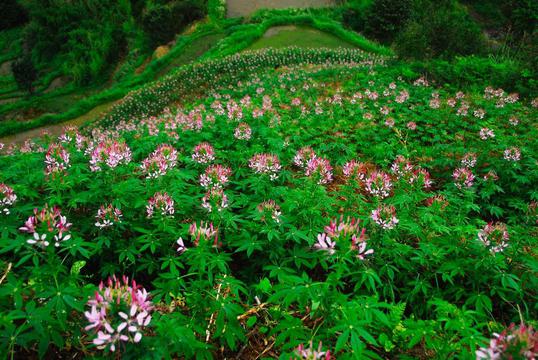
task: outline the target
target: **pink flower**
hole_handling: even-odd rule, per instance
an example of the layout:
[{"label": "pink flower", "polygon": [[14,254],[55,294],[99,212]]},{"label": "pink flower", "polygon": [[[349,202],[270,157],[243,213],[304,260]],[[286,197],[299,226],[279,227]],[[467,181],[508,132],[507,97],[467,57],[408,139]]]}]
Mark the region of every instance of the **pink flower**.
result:
[{"label": "pink flower", "polygon": [[67,222],[66,217],[62,215],[59,208],[55,207],[50,209],[47,203],[42,210],[34,209],[34,216],[29,217],[23,226],[19,228],[19,230],[33,235],[32,239],[27,240],[27,243],[33,245],[37,245],[41,247],[48,247],[52,241],[55,247],[59,247],[61,243],[70,239],[71,235],[67,233],[72,224]]},{"label": "pink flower", "polygon": [[99,143],[91,152],[90,167],[91,171],[101,171],[105,165],[112,169],[121,164],[128,164],[131,160],[131,151],[124,141],[119,142],[108,140]]},{"label": "pink flower", "polygon": [[125,276],[121,281],[114,276],[109,278],[106,285],[101,281],[98,292],[96,291],[94,298],[89,300],[87,304],[91,309],[84,314],[90,324],[85,327],[86,332],[91,330],[98,335],[92,340],[99,350],[103,350],[107,348],[112,352],[116,351],[116,346],[123,342],[137,343],[141,341],[142,335],[152,318],[150,314],[153,308],[151,301],[149,300],[147,291],[136,284],[134,280],[130,283]]},{"label": "pink flower", "polygon": [[330,255],[334,254],[336,250],[335,251],[336,242],[330,240],[332,239],[324,233],[322,233],[317,235],[317,242],[318,243],[314,244],[314,248],[318,250],[327,251]]},{"label": "pink flower", "polygon": [[199,226],[196,222],[192,223],[189,228],[189,233],[192,239],[195,246],[197,246],[200,244],[200,240],[204,241],[204,243],[208,243],[212,242],[212,246],[216,247],[220,246],[218,239],[218,229],[214,227],[212,223],[207,224],[202,221]]},{"label": "pink flower", "polygon": [[392,188],[392,183],[390,177],[386,173],[382,172],[375,171],[370,174],[370,176],[366,179],[365,184],[367,192],[374,196],[382,198],[388,197]]},{"label": "pink flower", "polygon": [[176,149],[170,145],[163,144],[158,147],[148,158],[144,159],[141,165],[142,171],[146,174],[146,178],[156,178],[162,176],[166,174],[168,170],[176,166],[177,162],[178,154]]},{"label": "pink flower", "polygon": [[333,178],[332,167],[327,159],[322,158],[318,157],[312,157],[307,163],[305,174],[306,176],[315,178],[318,184],[323,185],[327,184],[331,182]]},{"label": "pink flower", "polygon": [[235,128],[234,133],[234,137],[239,140],[246,140],[246,141],[250,140],[252,133],[252,131],[249,125],[245,123],[241,123]]},{"label": "pink flower", "polygon": [[205,142],[199,144],[194,148],[192,156],[192,160],[200,164],[206,164],[211,162],[216,159],[215,158],[215,154],[214,149],[209,143]]},{"label": "pink flower", "polygon": [[409,130],[416,130],[417,126],[417,124],[415,122],[411,121],[406,124],[408,125],[406,125]]},{"label": "pink flower", "polygon": [[266,221],[266,219],[270,217],[275,223],[279,224],[281,220],[281,211],[280,206],[276,204],[277,203],[273,200],[269,200],[261,203],[257,205],[257,210],[261,215],[262,213],[261,221],[267,222]]},{"label": "pink flower", "polygon": [[223,166],[219,164],[220,165],[212,165],[206,168],[205,172],[200,177],[200,182],[201,186],[207,189],[214,188],[221,189],[229,182],[229,178],[231,174],[231,169]]},{"label": "pink flower", "polygon": [[152,218],[156,210],[161,216],[173,215],[175,211],[174,206],[174,201],[166,192],[162,193],[157,191],[154,196],[150,198],[146,207],[147,214],[147,218]]},{"label": "pink flower", "polygon": [[366,178],[367,171],[366,164],[362,163],[355,160],[350,161],[345,163],[343,167],[343,173],[346,178],[357,181],[364,182]]},{"label": "pink flower", "polygon": [[372,211],[371,217],[377,225],[381,226],[384,229],[393,229],[397,225],[399,221],[396,215],[396,211],[394,206],[383,205]]},{"label": "pink flower", "polygon": [[206,209],[208,212],[212,212],[214,208],[219,212],[228,207],[228,199],[226,195],[223,190],[218,188],[213,187],[208,190],[206,194],[202,200],[202,207]]},{"label": "pink flower", "polygon": [[479,133],[479,135],[482,140],[486,140],[490,138],[494,138],[495,136],[494,131],[488,128],[482,128]]},{"label": "pink flower", "polygon": [[121,210],[115,207],[111,204],[109,204],[105,207],[103,204],[98,211],[96,216],[97,222],[96,220],[95,226],[101,229],[113,226],[116,222],[117,223],[121,222],[122,214]]},{"label": "pink flower", "polygon": [[504,251],[505,248],[508,247],[509,236],[506,224],[502,223],[487,223],[478,233],[478,238],[491,252],[495,253]]},{"label": "pink flower", "polygon": [[12,188],[7,185],[3,183],[0,183],[0,213],[2,213],[9,216],[10,212],[9,207],[10,207],[15,203],[17,199],[17,195],[14,192]]},{"label": "pink flower", "polygon": [[503,154],[504,159],[508,161],[518,162],[521,158],[521,153],[518,147],[512,147],[510,148],[506,149]]},{"label": "pink flower", "polygon": [[476,351],[476,360],[485,359],[489,360],[504,359],[524,359],[533,360],[538,358],[538,332],[531,327],[521,323],[519,327],[516,328],[515,324],[512,324],[500,334],[494,333],[488,347],[482,347]]},{"label": "pink flower", "polygon": [[474,182],[475,177],[471,170],[467,168],[463,167],[464,168],[458,168],[454,170],[453,175],[454,182],[455,186],[459,189],[472,187]]},{"label": "pink flower", "polygon": [[50,175],[54,176],[61,175],[70,167],[70,157],[68,152],[64,149],[62,145],[58,144],[51,144],[49,147],[45,156],[45,164],[46,166],[45,171],[45,175],[50,176]]},{"label": "pink flower", "polygon": [[349,218],[345,220],[341,216],[340,220],[331,220],[330,224],[324,228],[324,233],[318,234],[317,239],[317,243],[313,245],[315,249],[326,251],[331,255],[335,253],[337,244],[345,248],[348,246],[352,251],[356,251],[357,253],[356,257],[364,261],[366,255],[371,255],[374,251],[365,247],[367,246],[365,233],[366,229],[360,227],[359,219]]},{"label": "pink flower", "polygon": [[269,175],[271,181],[277,180],[278,176],[278,172],[282,169],[278,158],[276,155],[268,154],[256,154],[250,159],[249,163],[249,167],[257,174],[264,174]]},{"label": "pink flower", "polygon": [[472,153],[466,153],[462,159],[461,158],[461,163],[464,167],[469,168],[474,168],[477,162],[477,159],[476,154]]},{"label": "pink flower", "polygon": [[293,159],[293,164],[303,169],[305,169],[310,159],[311,159],[317,156],[316,155],[314,151],[311,147],[307,146],[298,150],[296,154]]},{"label": "pink flower", "polygon": [[299,345],[295,350],[295,355],[299,357],[299,359],[310,360],[330,360],[331,356],[329,351],[322,351],[322,343],[320,342],[318,346],[317,350],[313,348],[312,342],[310,342],[309,348],[305,348],[303,344]]}]

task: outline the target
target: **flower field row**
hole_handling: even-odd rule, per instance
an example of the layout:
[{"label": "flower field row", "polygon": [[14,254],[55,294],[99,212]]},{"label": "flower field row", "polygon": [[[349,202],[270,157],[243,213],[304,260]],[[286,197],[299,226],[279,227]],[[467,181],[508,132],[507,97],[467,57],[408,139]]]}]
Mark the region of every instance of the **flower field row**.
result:
[{"label": "flower field row", "polygon": [[[410,83],[377,60],[352,51],[340,53],[341,64],[322,50],[298,56],[294,49],[277,53],[245,54],[189,70],[128,98],[105,120],[84,134],[70,128],[58,138],[45,138],[16,147],[5,147],[0,158],[0,246],[2,275],[0,282],[0,344],[9,351],[48,353],[82,352],[88,357],[117,354],[130,358],[254,358],[258,356],[284,359],[421,358],[493,358],[505,354],[536,355],[538,341],[533,326],[538,318],[538,158],[537,101],[522,100],[499,89],[486,88],[480,93],[449,92],[422,78]],[[178,105],[170,104],[187,88],[207,84],[207,95]]]}]

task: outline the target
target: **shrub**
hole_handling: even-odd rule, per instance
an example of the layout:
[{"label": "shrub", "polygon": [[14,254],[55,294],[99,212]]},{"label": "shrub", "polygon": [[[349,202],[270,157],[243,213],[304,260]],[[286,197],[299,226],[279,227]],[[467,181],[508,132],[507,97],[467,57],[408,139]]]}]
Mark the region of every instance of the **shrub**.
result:
[{"label": "shrub", "polygon": [[468,55],[482,52],[484,43],[480,28],[469,16],[463,7],[451,0],[439,2],[432,2],[428,0],[417,0],[412,17],[402,33],[395,39],[395,46],[400,56],[408,58],[415,58],[419,59],[435,57],[451,58],[457,55]]},{"label": "shrub", "polygon": [[26,91],[31,94],[33,91],[33,83],[37,78],[37,72],[32,61],[31,57],[27,54],[12,64],[12,69],[13,75],[17,84],[20,89]]},{"label": "shrub", "polygon": [[367,33],[381,41],[390,42],[403,27],[411,14],[412,5],[411,0],[375,0],[366,17],[365,29]]}]

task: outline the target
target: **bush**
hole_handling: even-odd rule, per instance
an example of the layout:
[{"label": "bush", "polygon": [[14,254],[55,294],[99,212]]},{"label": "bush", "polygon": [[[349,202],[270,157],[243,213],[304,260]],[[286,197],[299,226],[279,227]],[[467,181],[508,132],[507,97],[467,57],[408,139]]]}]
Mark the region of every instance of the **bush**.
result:
[{"label": "bush", "polygon": [[153,47],[164,44],[174,39],[177,33],[186,27],[190,23],[205,16],[207,10],[204,2],[191,0],[186,1],[175,1],[163,4],[154,4],[148,7],[143,13],[141,23],[143,29],[150,39],[151,46]]},{"label": "bush", "polygon": [[429,0],[420,0],[416,2],[412,17],[402,33],[395,39],[395,46],[399,55],[403,57],[421,59],[435,57],[451,58],[457,55],[467,55],[481,53],[484,47],[484,41],[479,27],[469,16],[465,9],[454,1],[450,0],[439,2],[433,2]]},{"label": "bush", "polygon": [[2,0],[0,3],[0,30],[4,30],[8,29],[22,25],[28,21],[27,15],[23,7],[15,0]]},{"label": "bush", "polygon": [[365,29],[368,34],[383,42],[391,42],[397,34],[403,27],[411,14],[412,5],[411,0],[375,0],[366,17]]},{"label": "bush", "polygon": [[37,78],[37,72],[35,68],[31,58],[29,55],[25,55],[18,60],[12,64],[12,69],[13,75],[18,86],[22,90],[26,91],[31,94],[33,91],[33,83]]}]

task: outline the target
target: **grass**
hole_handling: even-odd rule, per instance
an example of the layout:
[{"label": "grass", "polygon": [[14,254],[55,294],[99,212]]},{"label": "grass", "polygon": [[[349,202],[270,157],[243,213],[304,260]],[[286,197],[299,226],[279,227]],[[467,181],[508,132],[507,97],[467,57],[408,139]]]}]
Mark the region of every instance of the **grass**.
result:
[{"label": "grass", "polygon": [[290,27],[284,26],[282,27],[276,27],[268,30],[264,36],[250,46],[245,50],[254,50],[271,47],[276,48],[280,48],[292,46],[297,46],[305,48],[336,48],[340,47],[347,48],[353,48],[357,47],[333,35],[305,26],[296,26]]}]

